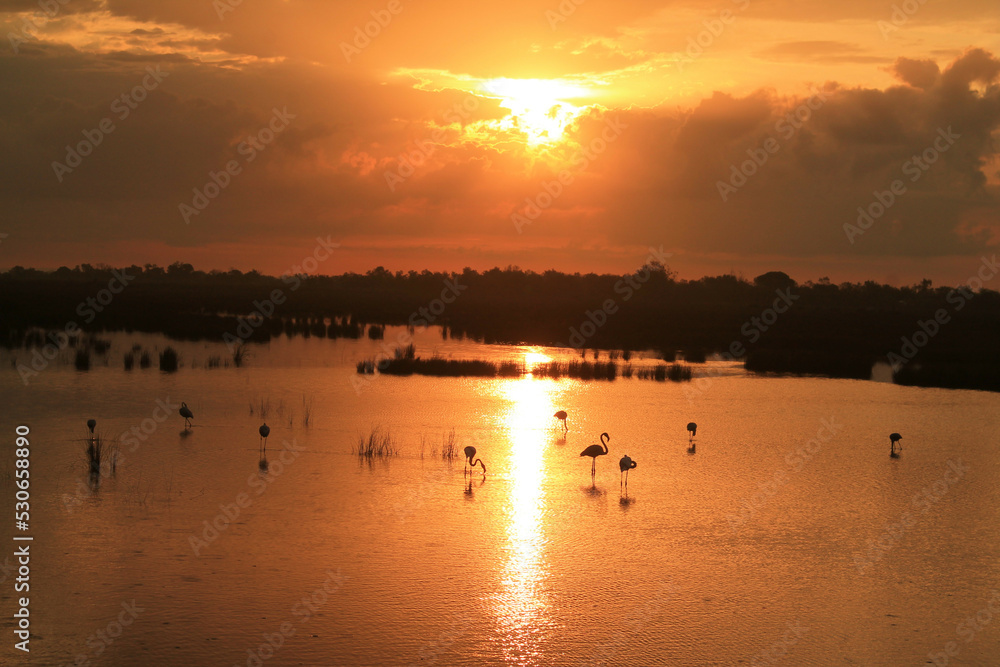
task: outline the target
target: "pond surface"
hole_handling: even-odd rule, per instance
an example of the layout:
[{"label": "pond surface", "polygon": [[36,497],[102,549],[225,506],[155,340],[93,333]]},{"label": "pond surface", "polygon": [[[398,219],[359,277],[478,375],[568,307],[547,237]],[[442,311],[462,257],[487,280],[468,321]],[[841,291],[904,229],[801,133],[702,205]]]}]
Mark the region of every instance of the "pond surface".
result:
[{"label": "pond surface", "polygon": [[[31,661],[5,646],[3,663],[123,665],[922,665],[955,641],[949,665],[996,665],[1000,655],[1000,600],[992,592],[1000,587],[1000,397],[992,393],[900,387],[878,382],[749,376],[723,361],[696,366],[695,382],[603,381],[357,376],[354,363],[377,353],[382,341],[282,338],[254,348],[244,368],[206,368],[210,356],[227,356],[224,344],[170,342],[155,336],[115,334],[106,360],[81,373],[63,360],[23,384],[7,351],[0,356],[0,429],[11,444],[18,423],[31,428]],[[417,354],[536,361],[568,358],[569,351],[481,345],[418,331]],[[136,429],[122,444],[117,472],[91,481],[85,457],[88,417],[107,442]],[[181,352],[180,371],[123,370],[121,356],[136,343],[154,351],[170,343]],[[385,460],[362,461],[351,450],[375,428],[388,433],[400,452]],[[13,503],[13,447],[6,447],[2,464],[4,507]],[[489,473],[465,476],[461,448],[475,446]],[[579,454],[607,431],[610,454],[593,461]],[[259,427],[270,425],[266,473],[259,468]],[[618,461],[626,453],[638,463],[622,490]],[[890,459],[888,434],[902,432],[903,455]],[[10,576],[0,589],[5,612],[15,606]],[[189,431],[176,411],[183,400],[196,416]],[[691,420],[699,423],[693,454],[685,426]],[[401,330],[388,328],[385,343],[390,349]],[[456,459],[442,458],[449,441],[459,450]],[[567,410],[569,432],[552,415]],[[13,521],[3,527],[9,545]]]}]

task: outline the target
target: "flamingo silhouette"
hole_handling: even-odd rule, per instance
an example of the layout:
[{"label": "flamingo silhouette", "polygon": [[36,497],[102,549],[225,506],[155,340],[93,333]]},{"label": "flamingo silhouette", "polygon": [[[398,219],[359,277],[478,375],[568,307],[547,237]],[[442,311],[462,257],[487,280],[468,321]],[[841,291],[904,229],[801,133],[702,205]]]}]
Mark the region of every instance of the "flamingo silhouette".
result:
[{"label": "flamingo silhouette", "polygon": [[[476,448],[472,446],[468,446],[463,449],[465,454],[469,468],[474,468],[477,464],[482,467],[484,476],[486,473],[486,465],[478,458],[473,460],[477,452]],[[471,469],[468,473],[471,474]]]},{"label": "flamingo silhouette", "polygon": [[568,427],[566,422],[568,415],[566,411],[560,410],[554,414],[554,417],[562,421],[563,422],[564,432],[568,431]]},{"label": "flamingo silhouette", "polygon": [[190,409],[187,406],[185,402],[182,402],[179,412],[180,415],[185,418],[185,427],[186,429],[190,427],[190,421],[194,416]]},{"label": "flamingo silhouette", "polygon": [[595,475],[596,471],[596,456],[607,455],[609,451],[606,443],[610,440],[610,436],[605,431],[600,437],[602,445],[595,444],[588,447],[580,453],[581,457],[587,456],[592,457],[592,479]]},{"label": "flamingo silhouette", "polygon": [[[899,454],[895,450],[897,443],[903,438],[900,434],[895,432],[890,434],[890,438],[891,448],[890,457],[894,458],[898,458]],[[901,450],[901,444],[900,447]]]},{"label": "flamingo silhouette", "polygon": [[[621,473],[624,473],[625,485],[625,491],[627,494],[627,487],[628,471],[637,467],[637,462],[633,460],[627,455],[624,455],[620,460],[619,464]],[[620,491],[621,489],[621,475],[620,477]]]},{"label": "flamingo silhouette", "polygon": [[693,439],[696,435],[697,425],[694,421],[687,424],[687,429],[689,433],[689,439]]},{"label": "flamingo silhouette", "polygon": [[86,422],[89,429],[91,440],[93,440],[96,426],[97,423],[95,419],[90,419]]},{"label": "flamingo silhouette", "polygon": [[264,450],[266,450],[266,441],[270,433],[270,429],[265,422],[262,426],[259,427],[259,433]]}]

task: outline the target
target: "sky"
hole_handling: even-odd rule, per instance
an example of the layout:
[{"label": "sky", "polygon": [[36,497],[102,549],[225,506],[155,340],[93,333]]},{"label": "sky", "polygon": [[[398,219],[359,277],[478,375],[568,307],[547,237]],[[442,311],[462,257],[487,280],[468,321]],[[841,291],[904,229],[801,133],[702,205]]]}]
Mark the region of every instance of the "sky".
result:
[{"label": "sky", "polygon": [[202,270],[237,268],[279,274],[300,266],[323,242],[340,244],[313,272],[489,268],[625,273],[642,265],[656,248],[683,279],[731,273],[748,277],[779,269],[799,280],[964,283],[1000,245],[1000,4],[994,0],[812,1],[795,0],[541,1],[469,2],[465,0],[0,0],[0,264],[0,268],[189,263]]}]

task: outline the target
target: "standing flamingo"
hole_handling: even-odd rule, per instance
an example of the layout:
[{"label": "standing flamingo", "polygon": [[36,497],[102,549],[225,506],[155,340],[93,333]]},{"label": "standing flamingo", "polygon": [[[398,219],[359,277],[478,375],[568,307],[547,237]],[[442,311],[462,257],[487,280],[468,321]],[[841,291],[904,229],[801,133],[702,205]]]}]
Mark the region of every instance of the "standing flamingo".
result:
[{"label": "standing flamingo", "polygon": [[[900,434],[895,432],[890,434],[890,438],[891,448],[890,457],[894,458],[898,458],[899,454],[895,450],[897,443],[903,438]],[[900,447],[901,450],[901,444]]]},{"label": "standing flamingo", "polygon": [[568,431],[568,427],[566,422],[568,415],[566,411],[560,410],[554,414],[554,417],[562,421],[564,429],[564,433]]},{"label": "standing flamingo", "polygon": [[689,439],[693,439],[696,435],[697,425],[694,421],[687,424],[687,429],[689,433]]},{"label": "standing flamingo", "polygon": [[[477,458],[473,460],[477,452],[476,448],[472,446],[468,446],[463,449],[465,454],[469,468],[474,468],[477,464],[482,466],[484,477],[486,473],[486,466],[481,460]],[[471,469],[468,473],[471,474]]]},{"label": "standing flamingo", "polygon": [[266,423],[259,427],[259,433],[261,440],[263,450],[266,450],[266,442],[270,432],[270,429]]},{"label": "standing flamingo", "polygon": [[186,429],[190,427],[190,421],[194,416],[191,410],[187,406],[185,402],[182,402],[181,407],[179,411],[180,415],[185,418],[185,427]]},{"label": "standing flamingo", "polygon": [[90,435],[90,439],[93,440],[95,432],[96,425],[97,423],[95,419],[90,419],[86,422],[89,429]]},{"label": "standing flamingo", "polygon": [[596,471],[596,457],[599,456],[608,454],[607,442],[610,440],[610,436],[605,432],[600,435],[602,445],[595,444],[588,447],[580,453],[581,457],[587,456],[592,457],[592,479],[595,475]]},{"label": "standing flamingo", "polygon": [[[633,460],[627,455],[625,455],[620,460],[619,464],[621,473],[624,473],[625,492],[627,493],[627,487],[628,471],[637,467],[637,462]],[[621,489],[621,475],[620,477],[620,491]]]}]

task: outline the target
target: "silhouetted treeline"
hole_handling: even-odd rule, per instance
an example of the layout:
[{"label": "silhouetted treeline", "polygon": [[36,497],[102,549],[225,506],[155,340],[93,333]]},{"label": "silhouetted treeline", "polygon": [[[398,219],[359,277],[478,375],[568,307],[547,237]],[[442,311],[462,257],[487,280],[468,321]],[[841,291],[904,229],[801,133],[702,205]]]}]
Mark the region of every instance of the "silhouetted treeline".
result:
[{"label": "silhouetted treeline", "polygon": [[363,274],[270,277],[254,272],[201,272],[178,262],[166,269],[149,265],[116,270],[88,265],[45,272],[17,267],[0,275],[0,339],[8,346],[20,346],[27,327],[62,329],[72,320],[85,331],[126,330],[157,332],[184,339],[220,338],[226,333],[254,341],[283,333],[360,337],[366,323],[446,326],[450,333],[492,343],[523,343],[623,350],[659,349],[669,359],[675,351],[684,351],[690,362],[714,352],[745,359],[750,370],[868,378],[872,363],[898,354],[901,382],[1000,390],[1000,347],[996,344],[1000,323],[1000,294],[992,290],[970,291],[967,286],[933,288],[930,281],[899,288],[871,282],[835,285],[824,279],[799,285],[782,272],[768,272],[751,281],[728,275],[684,281],[656,262],[628,275],[538,273],[511,268],[460,272],[390,272],[380,267]]}]

